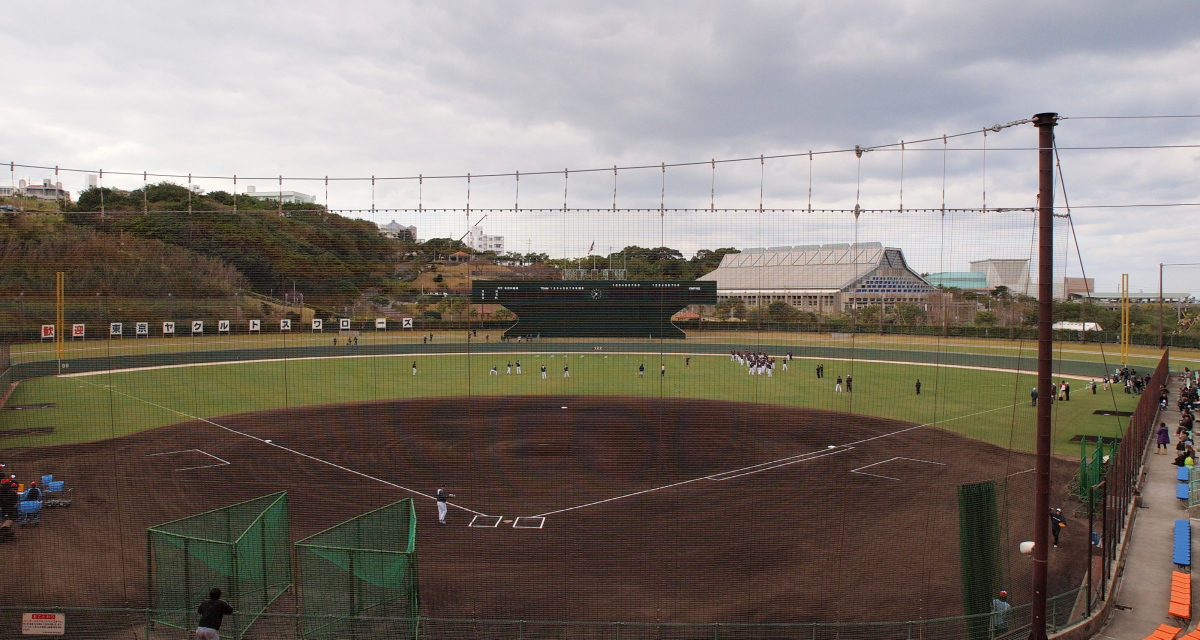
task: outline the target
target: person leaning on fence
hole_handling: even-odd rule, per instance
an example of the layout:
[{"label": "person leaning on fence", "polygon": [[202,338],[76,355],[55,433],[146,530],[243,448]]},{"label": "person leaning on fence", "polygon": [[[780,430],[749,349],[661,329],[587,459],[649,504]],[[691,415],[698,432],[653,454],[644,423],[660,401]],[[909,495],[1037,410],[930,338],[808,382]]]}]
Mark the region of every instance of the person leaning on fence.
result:
[{"label": "person leaning on fence", "polygon": [[200,615],[200,619],[196,631],[196,640],[219,640],[219,629],[222,623],[223,616],[235,614],[232,608],[227,601],[221,599],[222,591],[218,588],[212,588],[209,594],[209,599],[201,602],[197,610]]},{"label": "person leaning on fence", "polygon": [[994,636],[998,636],[1008,631],[1008,614],[1012,607],[1007,601],[1008,593],[1002,590],[997,597],[992,600],[992,620]]}]

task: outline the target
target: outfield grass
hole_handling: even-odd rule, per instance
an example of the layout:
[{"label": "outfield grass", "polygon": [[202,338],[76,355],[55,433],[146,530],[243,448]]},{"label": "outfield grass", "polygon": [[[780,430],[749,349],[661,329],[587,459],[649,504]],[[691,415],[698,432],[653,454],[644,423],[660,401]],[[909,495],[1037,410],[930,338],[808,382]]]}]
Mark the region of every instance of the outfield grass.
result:
[{"label": "outfield grass", "polygon": [[[53,434],[8,436],[0,440],[0,448],[83,442],[116,437],[194,417],[208,418],[236,413],[298,406],[433,396],[465,396],[462,411],[470,411],[470,395],[563,395],[576,394],[702,398],[811,407],[892,418],[922,424],[929,423],[998,445],[1032,451],[1035,415],[1028,396],[1035,380],[1031,374],[914,364],[826,360],[824,380],[814,377],[815,360],[794,360],[786,373],[778,367],[774,377],[752,376],[726,356],[693,356],[688,368],[682,355],[666,354],[667,377],[659,378],[660,354],[596,353],[563,355],[550,353],[345,357],[175,367],[71,377],[44,377],[22,381],[9,401],[9,406],[55,402],[58,407],[0,412],[0,430],[53,427]],[[1072,379],[1072,401],[1055,403],[1055,453],[1077,456],[1080,446],[1069,441],[1075,434],[1118,435],[1127,419],[1093,415],[1096,409],[1132,410],[1139,396],[1086,392],[1085,381]],[[835,393],[835,377],[849,373],[854,377],[854,393]],[[523,375],[504,373],[510,357],[523,363]],[[644,379],[636,376],[639,363],[647,365]],[[571,379],[563,379],[563,364],[570,365]],[[922,380],[922,395],[915,395],[914,382]],[[541,380],[540,365],[547,365],[548,378]],[[498,365],[498,376],[487,375],[492,365]],[[414,359],[418,365],[417,377],[410,370]],[[333,428],[337,425],[312,425],[316,428]]]}]

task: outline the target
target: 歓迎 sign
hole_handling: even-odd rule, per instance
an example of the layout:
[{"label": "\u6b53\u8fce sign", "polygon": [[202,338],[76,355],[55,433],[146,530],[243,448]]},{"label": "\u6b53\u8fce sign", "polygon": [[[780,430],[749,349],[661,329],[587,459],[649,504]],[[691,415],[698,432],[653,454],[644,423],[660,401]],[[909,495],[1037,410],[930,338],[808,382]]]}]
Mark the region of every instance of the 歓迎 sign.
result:
[{"label": "\u6b53\u8fce sign", "polygon": [[41,327],[41,336],[43,339],[54,338],[55,336],[55,325],[51,324],[42,324]]},{"label": "\u6b53\u8fce sign", "polygon": [[72,338],[85,338],[85,324],[72,324]]}]

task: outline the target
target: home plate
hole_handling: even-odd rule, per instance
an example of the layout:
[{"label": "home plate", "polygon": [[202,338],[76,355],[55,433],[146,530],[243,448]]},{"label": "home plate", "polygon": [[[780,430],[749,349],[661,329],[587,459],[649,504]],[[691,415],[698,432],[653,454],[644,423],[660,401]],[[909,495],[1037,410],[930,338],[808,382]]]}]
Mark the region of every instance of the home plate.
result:
[{"label": "home plate", "polygon": [[561,409],[568,409],[568,407],[566,406],[562,406]]}]

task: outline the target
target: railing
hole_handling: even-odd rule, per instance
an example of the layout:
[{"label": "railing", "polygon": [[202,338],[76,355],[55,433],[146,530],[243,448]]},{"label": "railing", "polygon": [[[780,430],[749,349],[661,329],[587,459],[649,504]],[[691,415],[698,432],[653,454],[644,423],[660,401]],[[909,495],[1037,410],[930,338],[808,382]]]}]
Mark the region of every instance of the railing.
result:
[{"label": "railing", "polygon": [[[416,621],[416,637],[423,640],[460,640],[468,638],[483,640],[523,640],[537,638],[556,638],[564,640],[892,640],[968,640],[967,616],[891,622],[795,623],[683,623],[435,618],[421,616]],[[65,617],[66,638],[125,638],[134,636],[151,640],[190,640],[194,631],[150,622],[151,618],[174,614],[196,617],[193,611],[156,611],[132,608],[28,607],[0,607],[0,637],[20,637],[22,613],[55,613]],[[336,619],[349,638],[396,638],[406,636],[414,621],[407,618],[358,616]],[[245,635],[260,640],[290,639],[300,637],[302,628],[312,628],[317,620],[298,614],[263,613]],[[989,639],[1025,637],[1030,624],[1030,606],[1015,606],[1005,615],[983,614],[972,617],[988,619]],[[1079,606],[1080,589],[1076,588],[1048,600],[1049,630],[1053,632],[1084,619],[1087,608]]]}]

